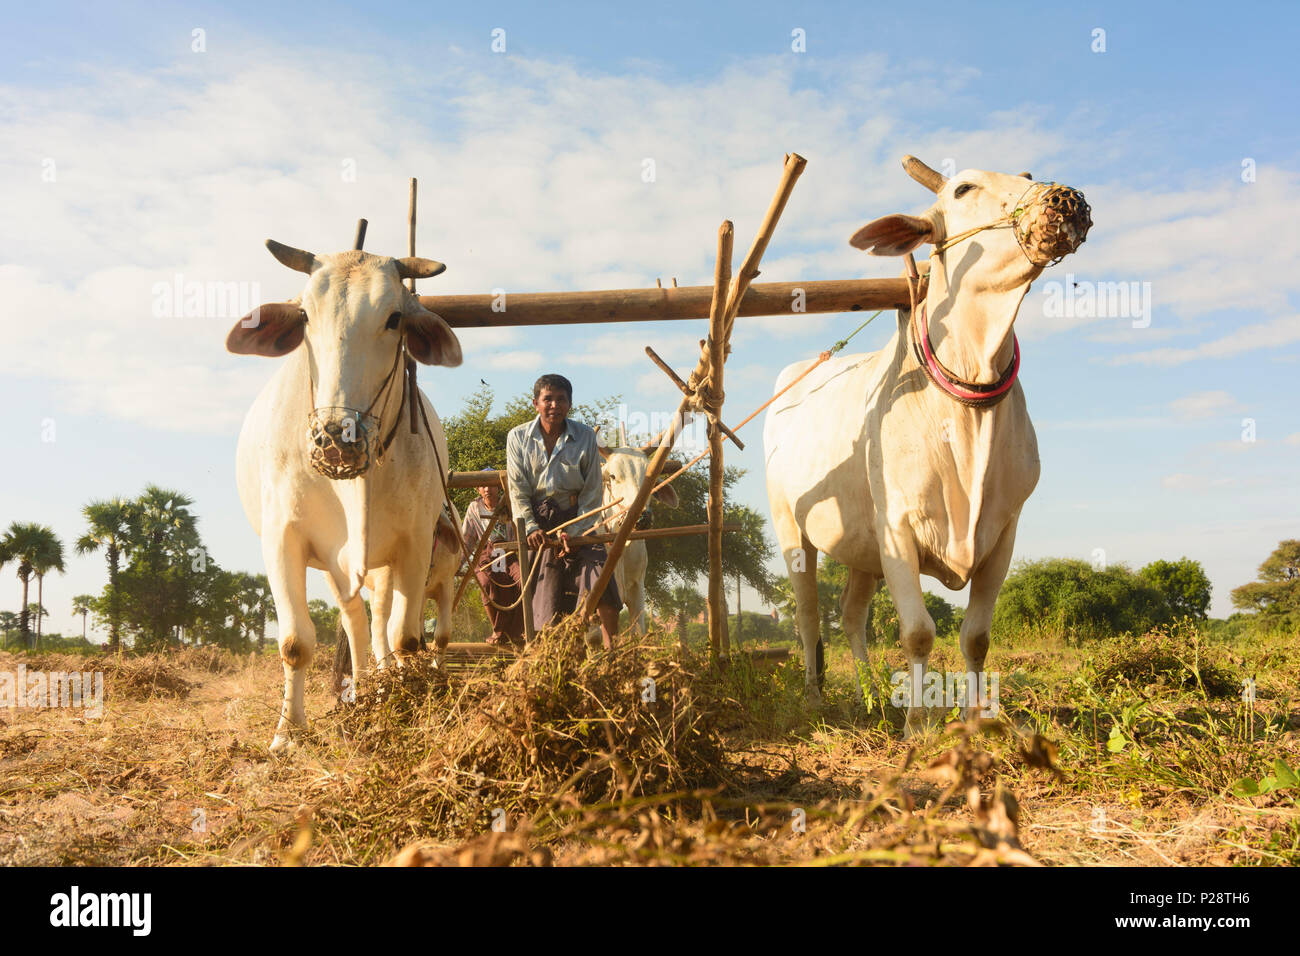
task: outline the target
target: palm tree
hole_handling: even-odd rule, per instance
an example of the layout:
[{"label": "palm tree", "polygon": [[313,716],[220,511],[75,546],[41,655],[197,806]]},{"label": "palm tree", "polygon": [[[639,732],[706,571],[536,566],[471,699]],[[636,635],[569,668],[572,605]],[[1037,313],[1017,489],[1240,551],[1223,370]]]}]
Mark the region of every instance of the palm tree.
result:
[{"label": "palm tree", "polygon": [[133,503],[137,520],[134,524],[139,536],[133,541],[133,551],[146,557],[149,570],[157,572],[159,562],[170,548],[173,557],[183,555],[186,547],[196,540],[197,520],[187,509],[195,501],[180,492],[150,484]]},{"label": "palm tree", "polygon": [[91,501],[82,509],[89,526],[87,533],[77,540],[75,547],[78,554],[87,554],[95,551],[102,546],[105,550],[109,573],[110,600],[109,619],[110,623],[109,650],[120,650],[120,600],[117,588],[120,558],[130,545],[134,520],[134,505],[120,498],[101,501]]},{"label": "palm tree", "polygon": [[258,627],[257,647],[260,654],[264,647],[268,617],[275,617],[275,607],[268,580],[265,574],[254,575],[245,573],[241,575],[240,602],[245,608],[247,622]]},{"label": "palm tree", "polygon": [[38,597],[37,604],[42,613],[37,617],[36,640],[39,649],[42,630],[41,618],[46,615],[43,606],[43,579],[46,573],[52,571],[65,572],[64,559],[64,552],[62,542],[55,536],[51,530],[38,556],[38,560],[33,562],[33,570],[38,580]]},{"label": "palm tree", "polygon": [[73,614],[79,614],[83,616],[83,642],[87,642],[87,621],[88,613],[92,610],[92,606],[94,599],[92,595],[81,594],[74,597],[73,602]]},{"label": "palm tree", "polygon": [[0,611],[0,632],[3,636],[5,646],[7,646],[9,638],[10,632],[18,628],[19,624],[19,616],[10,611]]},{"label": "palm tree", "polygon": [[20,624],[25,649],[31,647],[28,603],[30,578],[39,566],[47,570],[54,566],[50,562],[51,556],[57,551],[59,568],[62,568],[62,548],[51,528],[34,523],[21,523],[16,521],[11,524],[4,537],[0,541],[0,568],[11,562],[17,562],[17,573],[23,585],[23,593],[20,618]]},{"label": "palm tree", "polygon": [[[150,484],[134,502],[137,519],[134,526],[137,534],[132,544],[132,555],[157,583],[159,601],[152,614],[152,633],[148,645],[157,650],[165,644],[165,633],[168,628],[167,618],[175,595],[169,597],[160,580],[166,561],[186,560],[186,551],[199,544],[196,518],[188,509],[195,501],[178,491]],[[188,590],[180,596],[183,603],[188,602]]]},{"label": "palm tree", "polygon": [[672,590],[668,596],[668,604],[666,608],[676,620],[676,628],[678,636],[678,640],[684,643],[686,639],[686,627],[687,621],[699,615],[707,606],[705,599],[694,586],[684,582]]},{"label": "palm tree", "polygon": [[35,621],[35,624],[30,626],[34,627],[36,642],[39,648],[39,638],[41,631],[41,619],[49,615],[48,610],[43,607],[39,602],[32,602],[28,607],[29,622]]}]

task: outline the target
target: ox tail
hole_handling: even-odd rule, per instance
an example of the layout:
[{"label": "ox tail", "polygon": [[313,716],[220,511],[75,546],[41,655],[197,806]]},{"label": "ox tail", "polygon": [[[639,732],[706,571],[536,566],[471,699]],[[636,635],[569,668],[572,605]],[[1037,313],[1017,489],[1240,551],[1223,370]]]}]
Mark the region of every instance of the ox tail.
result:
[{"label": "ox tail", "polygon": [[333,672],[333,688],[336,695],[342,695],[344,688],[344,680],[352,676],[352,665],[349,640],[341,618],[336,629],[336,649]]}]

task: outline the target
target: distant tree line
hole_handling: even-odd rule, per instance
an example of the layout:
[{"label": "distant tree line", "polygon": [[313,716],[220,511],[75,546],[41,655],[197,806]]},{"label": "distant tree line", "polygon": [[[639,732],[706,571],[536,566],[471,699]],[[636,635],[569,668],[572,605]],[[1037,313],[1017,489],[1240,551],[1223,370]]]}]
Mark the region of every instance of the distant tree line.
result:
[{"label": "distant tree line", "polygon": [[[103,553],[108,581],[99,595],[77,595],[71,611],[83,617],[82,645],[89,645],[85,634],[88,615],[108,631],[108,649],[130,647],[143,652],[197,644],[217,645],[241,652],[265,644],[267,623],[276,616],[266,576],[223,570],[207,552],[190,509],[194,500],[176,491],[149,484],[138,497],[90,501],[82,510],[86,530],[73,544],[78,554]],[[5,611],[0,623],[7,640],[26,648],[42,647],[40,589],[44,574],[64,571],[64,547],[51,528],[40,524],[13,522],[0,541],[0,566],[13,565],[23,585],[24,603],[18,614]],[[31,579],[37,579],[38,601],[29,607],[27,599]],[[329,621],[329,607],[323,602],[313,602],[323,621]]]},{"label": "distant tree line", "polygon": [[[995,632],[1031,630],[1077,639],[1141,632],[1185,618],[1201,622],[1209,632],[1229,637],[1247,630],[1300,632],[1300,540],[1285,540],[1259,568],[1259,580],[1232,590],[1232,605],[1243,610],[1222,622],[1208,619],[1212,585],[1200,562],[1187,558],[1154,561],[1135,571],[1122,563],[1099,567],[1077,559],[1053,558],[1021,562],[1008,575],[995,606],[993,628]],[[847,581],[847,568],[832,559],[822,558],[816,575],[822,641],[842,631],[840,600]],[[898,638],[898,618],[887,586],[882,583],[871,604],[872,641],[893,643]],[[926,591],[924,600],[940,637],[959,633],[965,611]],[[795,600],[788,579],[778,581],[779,634],[794,639]]]}]

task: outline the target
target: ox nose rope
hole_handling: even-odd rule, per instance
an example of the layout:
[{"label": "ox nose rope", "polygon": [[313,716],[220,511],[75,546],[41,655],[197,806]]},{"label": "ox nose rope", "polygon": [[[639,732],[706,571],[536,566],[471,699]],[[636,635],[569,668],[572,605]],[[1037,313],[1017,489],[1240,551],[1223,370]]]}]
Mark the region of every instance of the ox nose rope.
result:
[{"label": "ox nose rope", "polygon": [[[1090,217],[1090,207],[1079,190],[1052,182],[1032,183],[1017,201],[1015,207],[1005,216],[985,225],[966,230],[935,244],[930,254],[932,258],[985,230],[1011,228],[1024,255],[1035,266],[1048,267],[1058,263],[1086,240],[1086,235],[1093,224]],[[1076,240],[1067,227],[1072,227],[1079,233]],[[1025,199],[1032,192],[1037,193],[1026,204]]]},{"label": "ox nose rope", "polygon": [[[1022,252],[1032,265],[1043,268],[1054,265],[1084,242],[1091,226],[1090,207],[1079,190],[1052,182],[1031,184],[1019,198],[1010,213],[992,223],[966,230],[935,244],[929,256],[936,259],[954,246],[987,229],[1011,228]],[[1013,356],[1010,364],[994,384],[964,381],[939,361],[929,340],[927,303],[917,308],[916,283],[920,280],[911,254],[906,257],[911,309],[909,336],[915,357],[928,378],[955,401],[970,407],[991,407],[1009,395],[1018,375],[1021,359],[1018,341],[1013,331]]]},{"label": "ox nose rope", "polygon": [[[437,447],[423,402],[419,401],[416,379],[416,364],[406,351],[406,317],[403,313],[398,326],[398,343],[393,363],[377,393],[364,412],[346,409],[356,415],[357,432],[354,437],[363,440],[364,464],[359,470],[337,467],[325,461],[320,447],[315,441],[315,386],[312,380],[310,362],[308,366],[310,455],[313,468],[332,480],[359,477],[367,472],[372,464],[382,464],[400,425],[404,409],[409,408],[411,434],[417,434],[416,408],[433,452],[444,500],[450,501],[445,467]],[[372,454],[370,450],[370,436],[365,424],[367,418],[375,421],[375,432],[379,430],[393,391],[393,383],[402,368],[402,394],[399,400],[397,417]],[[451,521],[461,553],[466,555],[467,550],[458,522]],[[381,401],[378,417],[370,414]],[[406,356],[405,368],[401,361]]]}]

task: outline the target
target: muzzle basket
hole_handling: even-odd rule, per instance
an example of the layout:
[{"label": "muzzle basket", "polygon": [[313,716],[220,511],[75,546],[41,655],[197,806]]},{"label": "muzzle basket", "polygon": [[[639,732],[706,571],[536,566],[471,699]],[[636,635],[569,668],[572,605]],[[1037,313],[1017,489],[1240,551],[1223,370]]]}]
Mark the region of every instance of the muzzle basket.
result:
[{"label": "muzzle basket", "polygon": [[374,462],[379,423],[375,416],[344,407],[328,406],[315,409],[308,416],[307,439],[311,466],[320,474],[333,480],[344,480],[354,478],[366,472]]},{"label": "muzzle basket", "polygon": [[1073,252],[1085,241],[1087,233],[1091,227],[1090,208],[1082,193],[1072,188],[1052,183],[1038,193],[1015,217],[1014,232],[1026,256],[1034,265],[1046,267],[1054,265]]}]

